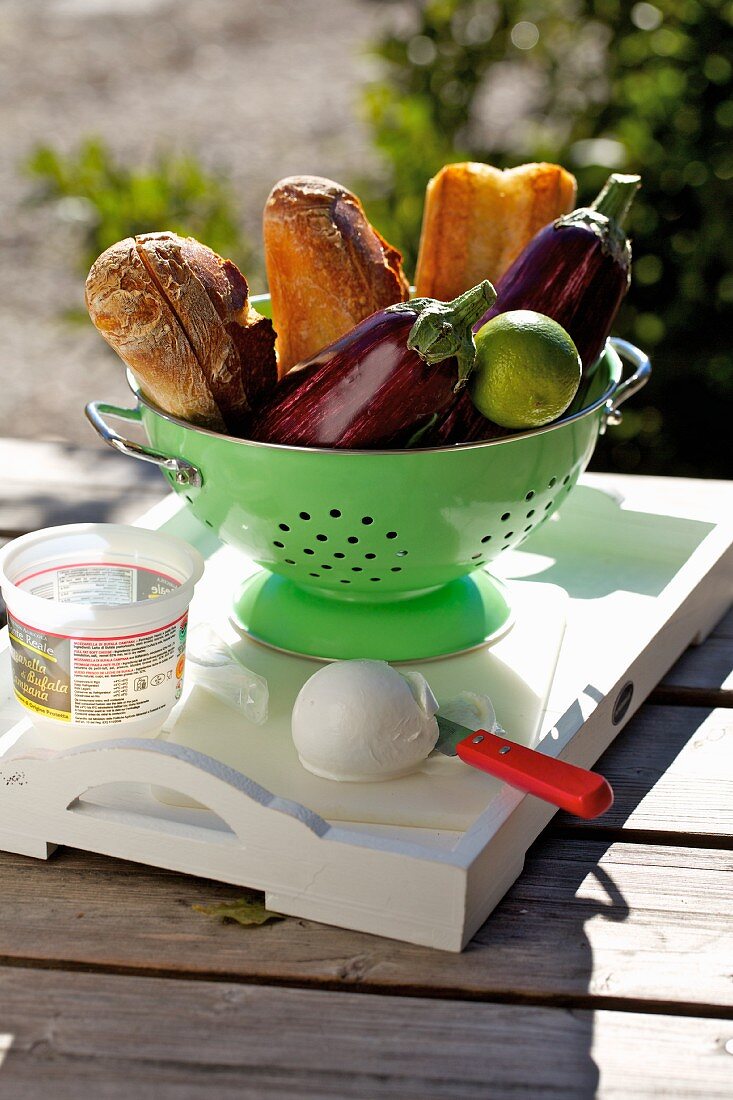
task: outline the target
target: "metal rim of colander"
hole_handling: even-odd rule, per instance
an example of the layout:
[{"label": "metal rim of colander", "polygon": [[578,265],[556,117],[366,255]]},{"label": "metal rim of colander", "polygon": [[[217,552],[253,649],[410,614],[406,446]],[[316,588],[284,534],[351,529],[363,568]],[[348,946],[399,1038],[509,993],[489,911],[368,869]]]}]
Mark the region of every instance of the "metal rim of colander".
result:
[{"label": "metal rim of colander", "polygon": [[[143,395],[132,372],[128,369],[126,373],[128,384],[137,401],[159,417],[182,428],[217,439],[226,439],[235,444],[268,449],[273,451],[294,452],[305,454],[353,455],[378,455],[421,454],[445,452],[451,453],[496,446],[545,434],[591,415],[606,405],[619,387],[621,380],[611,382],[603,394],[590,405],[570,415],[538,428],[521,430],[513,434],[499,438],[466,443],[442,445],[438,447],[377,449],[322,448],[273,443],[246,439],[198,426],[165,412]],[[606,351],[614,349],[607,347]]]}]

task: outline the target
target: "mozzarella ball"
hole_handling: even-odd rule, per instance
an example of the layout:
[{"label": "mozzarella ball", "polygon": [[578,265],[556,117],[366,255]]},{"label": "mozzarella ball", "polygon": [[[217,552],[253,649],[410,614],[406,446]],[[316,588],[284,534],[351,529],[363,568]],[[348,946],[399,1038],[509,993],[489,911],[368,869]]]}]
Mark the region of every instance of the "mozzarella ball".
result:
[{"label": "mozzarella ball", "polygon": [[319,776],[338,781],[364,782],[396,778],[413,772],[433,749],[438,739],[438,727],[435,714],[439,706],[423,676],[414,672],[402,675],[385,662],[373,660],[352,660],[332,663],[321,668],[304,684],[295,702],[292,717],[292,737],[303,767]]}]

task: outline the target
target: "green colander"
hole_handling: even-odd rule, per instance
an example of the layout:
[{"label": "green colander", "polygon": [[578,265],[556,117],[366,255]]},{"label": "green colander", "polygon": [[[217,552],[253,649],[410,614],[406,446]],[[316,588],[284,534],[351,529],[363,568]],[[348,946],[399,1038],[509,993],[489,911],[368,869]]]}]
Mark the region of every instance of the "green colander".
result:
[{"label": "green colander", "polygon": [[[254,638],[286,651],[324,658],[370,657],[394,661],[412,661],[460,652],[480,645],[509,628],[512,613],[506,591],[484,568],[506,550],[518,546],[563,503],[590,460],[599,432],[620,419],[619,406],[646,382],[651,370],[647,356],[622,340],[611,339],[598,363],[583,408],[546,427],[498,440],[430,449],[367,451],[311,449],[247,441],[200,429],[162,412],[142,395],[132,375],[127,376],[138,403],[132,410],[92,401],[85,412],[102,439],[123,453],[158,464],[174,490],[185,498],[194,514],[224,542],[238,548],[262,568],[232,593],[235,621]],[[103,416],[143,423],[150,447],[127,440],[110,428]],[[634,370],[623,383],[621,356]]]}]

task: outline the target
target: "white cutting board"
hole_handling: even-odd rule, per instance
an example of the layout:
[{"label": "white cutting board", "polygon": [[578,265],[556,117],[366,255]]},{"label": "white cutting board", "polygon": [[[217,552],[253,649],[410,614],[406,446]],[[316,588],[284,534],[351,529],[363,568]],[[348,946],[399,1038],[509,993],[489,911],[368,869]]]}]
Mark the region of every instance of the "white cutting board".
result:
[{"label": "white cutting board", "polygon": [[[228,606],[232,589],[232,568],[242,565],[225,547],[211,558],[191,609],[191,624],[206,620],[231,644],[243,664],[268,680],[270,699],[268,722],[257,727],[205,690],[195,689],[165,739],[206,753],[241,772],[276,795],[301,804],[327,820],[381,824],[454,831],[464,831],[488,805],[502,784],[456,759],[433,753],[418,771],[404,778],[378,783],[340,783],[315,776],[301,766],[291,740],[290,719],[294,701],[303,683],[321,666],[320,662],[284,654],[242,637],[226,619],[211,620],[211,608]],[[511,630],[492,645],[454,657],[411,665],[426,676],[439,702],[448,700],[463,690],[486,693],[492,698],[498,719],[510,738],[528,746],[536,744],[542,731],[542,721],[565,629],[567,594],[555,585],[510,581],[510,597],[516,618]],[[191,800],[158,790],[162,802],[191,807]]]}]

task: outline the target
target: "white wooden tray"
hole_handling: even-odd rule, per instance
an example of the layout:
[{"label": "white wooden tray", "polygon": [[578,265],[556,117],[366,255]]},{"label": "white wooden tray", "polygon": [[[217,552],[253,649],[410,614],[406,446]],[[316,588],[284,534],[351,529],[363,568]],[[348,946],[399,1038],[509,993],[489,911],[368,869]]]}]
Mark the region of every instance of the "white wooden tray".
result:
[{"label": "white wooden tray", "polygon": [[[288,745],[287,716],[290,698],[314,664],[278,655],[245,641],[246,660],[268,674],[274,713],[267,728],[233,724],[232,712],[217,704],[181,719],[169,740],[112,740],[55,752],[45,750],[10,694],[7,653],[0,653],[0,848],[45,859],[57,845],[68,845],[265,890],[268,906],[278,911],[451,950],[460,950],[521,871],[527,848],[554,813],[554,808],[450,761],[427,769],[396,796],[397,784],[365,785],[346,800],[345,787],[304,776]],[[575,763],[591,766],[689,642],[701,640],[730,602],[733,579],[733,487],[714,483],[588,476],[554,517],[519,550],[495,562],[515,592],[520,613],[516,628],[488,652],[424,665],[423,670],[443,696],[463,687],[492,693],[500,719],[518,739]],[[219,550],[216,541],[171,497],[140,521],[144,526],[163,527],[195,543],[208,557]],[[247,565],[222,551],[199,594],[191,616],[212,618],[213,596],[235,566],[240,579]],[[173,804],[154,797],[150,787],[174,790]]]}]

